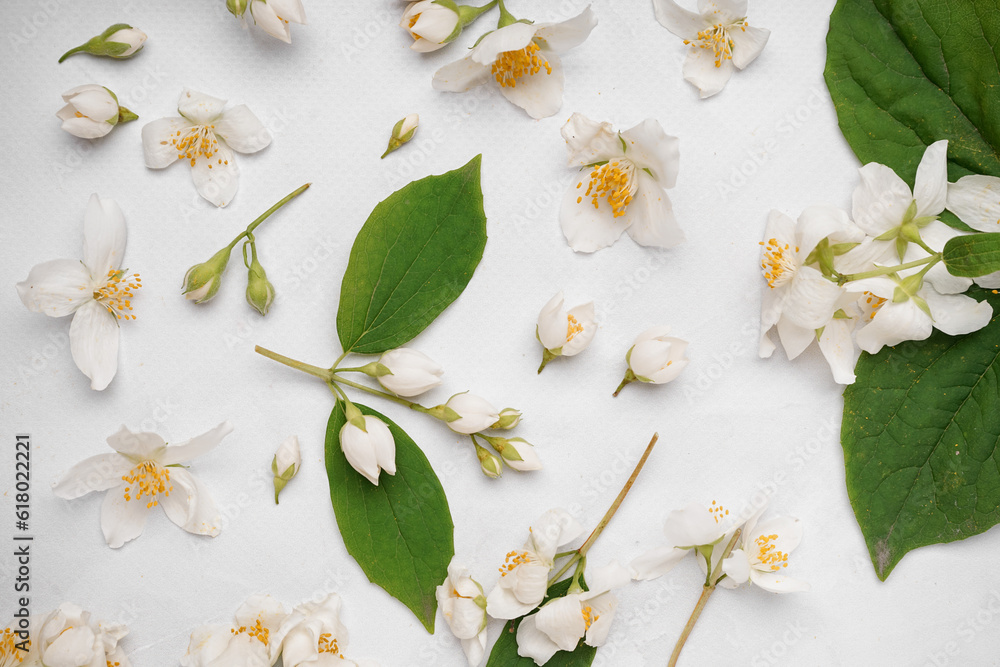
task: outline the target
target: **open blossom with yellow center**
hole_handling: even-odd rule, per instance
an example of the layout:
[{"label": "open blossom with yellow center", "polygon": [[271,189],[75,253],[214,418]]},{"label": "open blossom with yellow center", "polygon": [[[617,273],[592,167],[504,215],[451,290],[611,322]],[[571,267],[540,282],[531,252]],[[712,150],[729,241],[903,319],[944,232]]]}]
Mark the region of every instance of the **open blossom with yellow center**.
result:
[{"label": "open blossom with yellow center", "polygon": [[281,602],[268,595],[252,595],[236,610],[234,622],[227,624],[211,624],[198,627],[191,634],[187,652],[180,660],[181,667],[225,667],[238,665],[248,667],[268,667],[276,662],[282,650],[280,628],[288,616]]},{"label": "open blossom with yellow center", "polygon": [[589,6],[577,16],[562,22],[531,24],[518,22],[507,25],[485,35],[467,56],[438,70],[433,78],[433,87],[437,90],[452,92],[465,92],[492,80],[509,101],[525,110],[532,118],[542,118],[554,115],[562,107],[563,72],[559,56],[585,41],[598,21]]},{"label": "open blossom with yellow center", "polygon": [[237,191],[239,173],[233,152],[254,153],[270,145],[271,135],[255,115],[244,104],[225,109],[226,101],[191,90],[184,90],[178,102],[178,117],[166,117],[147,124],[141,129],[146,167],[162,169],[179,160],[187,162],[191,168],[193,180],[199,195],[221,208],[230,202]]},{"label": "open blossom with yellow center", "polygon": [[523,619],[517,630],[518,654],[523,657],[530,657],[539,665],[545,665],[557,651],[574,651],[582,638],[588,646],[599,647],[605,643],[618,605],[618,600],[611,591],[627,584],[630,580],[630,572],[613,561],[606,566],[587,572],[589,591],[571,593],[563,597],[554,599],[542,606],[538,612]]},{"label": "open blossom with yellow center", "polygon": [[[448,576],[444,582],[435,589],[438,606],[451,631],[460,641],[470,667],[478,667],[481,663],[485,652],[487,636],[486,626],[487,622],[486,608],[487,602],[480,584],[467,574],[467,570],[456,563],[454,557],[448,567]],[[510,552],[507,563],[501,570],[502,577],[515,566],[514,561],[524,552]]]},{"label": "open blossom with yellow center", "polygon": [[735,68],[742,70],[758,57],[766,44],[770,34],[768,30],[750,26],[747,22],[747,0],[699,0],[697,13],[682,8],[673,0],[654,0],[654,7],[657,20],[690,47],[683,69],[684,78],[697,87],[703,99],[722,91]]},{"label": "open blossom with yellow center", "polygon": [[148,512],[157,506],[161,506],[169,519],[185,530],[195,534],[216,536],[221,528],[221,516],[208,491],[200,481],[180,465],[213,449],[233,428],[229,422],[225,422],[206,433],[179,444],[170,446],[157,434],[145,432],[132,432],[124,426],[106,441],[116,453],[93,456],[77,464],[53,486],[56,496],[66,499],[74,499],[93,491],[107,491],[101,510],[101,526],[108,545],[116,549],[141,534]]},{"label": "open blossom with yellow center", "polygon": [[522,549],[510,552],[501,571],[503,575],[487,597],[487,611],[493,618],[510,619],[522,616],[540,604],[546,593],[549,573],[553,566],[557,548],[577,538],[584,529],[564,509],[554,509],[548,511],[529,528],[529,538]]},{"label": "open blossom with yellow center", "polygon": [[[311,667],[315,665],[342,665],[346,667],[369,664],[363,661],[356,661],[343,657],[349,641],[347,628],[340,622],[341,599],[337,594],[331,593],[317,602],[309,601],[296,606],[282,621],[276,632],[271,635],[272,647],[280,649],[282,664],[286,667]],[[271,653],[275,659],[278,653]]]},{"label": "open blossom with yellow center", "polygon": [[594,121],[575,112],[561,130],[567,145],[569,166],[582,172],[564,196],[559,213],[561,228],[570,246],[577,252],[592,252],[612,244],[627,230],[632,239],[642,245],[665,248],[682,243],[684,235],[675,218],[665,189],[675,186],[679,164],[678,138],[666,135],[657,121],[648,119],[628,130],[616,132],[610,123]]},{"label": "open blossom with yellow center", "polygon": [[766,509],[766,505],[756,511],[745,524],[737,547],[722,563],[723,572],[728,576],[719,583],[731,588],[748,581],[768,591],[782,593],[809,590],[809,584],[787,577],[784,572],[788,565],[789,555],[801,542],[802,526],[798,519],[787,517],[778,517],[759,522],[760,517]]},{"label": "open blossom with yellow center", "polygon": [[[670,511],[664,525],[665,544],[654,548],[632,561],[631,565],[636,579],[643,580],[655,579],[669,572],[690,553],[706,551],[716,560],[721,559],[721,549],[716,549],[737,526],[724,506],[713,500],[709,507],[693,503],[680,510]],[[699,553],[698,559],[700,565],[705,566],[704,559]]]},{"label": "open blossom with yellow center", "polygon": [[105,389],[116,374],[121,321],[134,319],[132,299],[142,282],[137,273],[130,274],[120,268],[125,250],[127,234],[124,216],[118,204],[95,194],[90,199],[84,218],[83,260],[59,259],[36,265],[25,280],[17,284],[18,295],[29,310],[55,317],[73,315],[69,336],[72,356],[77,366],[91,381],[91,388],[97,390]]},{"label": "open blossom with yellow center", "polygon": [[593,340],[597,327],[594,303],[590,302],[573,307],[568,310],[564,309],[564,292],[559,292],[549,300],[539,313],[536,328],[536,336],[544,348],[542,368],[550,361],[559,356],[573,356],[585,350]]}]

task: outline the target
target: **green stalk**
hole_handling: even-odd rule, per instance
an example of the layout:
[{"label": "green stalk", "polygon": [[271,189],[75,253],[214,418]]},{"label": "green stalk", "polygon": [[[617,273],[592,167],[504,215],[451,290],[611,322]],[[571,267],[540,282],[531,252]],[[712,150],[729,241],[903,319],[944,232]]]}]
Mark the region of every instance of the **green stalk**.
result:
[{"label": "green stalk", "polygon": [[934,263],[941,260],[942,256],[939,252],[929,257],[891,267],[881,267],[870,271],[853,274],[846,274],[841,276],[838,283],[842,285],[847,282],[896,273],[900,271],[925,265],[925,264]]}]

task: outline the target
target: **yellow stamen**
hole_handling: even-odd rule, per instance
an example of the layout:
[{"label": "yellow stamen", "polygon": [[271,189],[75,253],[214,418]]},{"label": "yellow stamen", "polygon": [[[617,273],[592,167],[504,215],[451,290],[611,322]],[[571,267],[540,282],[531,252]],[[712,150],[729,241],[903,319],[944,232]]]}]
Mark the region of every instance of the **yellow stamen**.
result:
[{"label": "yellow stamen", "polygon": [[124,499],[128,502],[135,500],[139,500],[145,496],[147,508],[151,508],[158,505],[158,497],[161,493],[168,497],[173,488],[170,482],[170,472],[168,468],[161,467],[153,461],[147,460],[135,466],[128,474],[121,478],[129,485],[124,488]]},{"label": "yellow stamen", "polygon": [[873,319],[882,306],[886,303],[887,299],[879,297],[871,292],[866,290],[862,295],[866,295],[866,304],[872,308],[868,319]]},{"label": "yellow stamen", "polygon": [[343,656],[340,652],[337,639],[332,637],[332,633],[321,633],[318,642],[318,653],[328,653],[343,658]]},{"label": "yellow stamen", "polygon": [[765,247],[761,262],[762,272],[770,287],[775,288],[789,281],[797,269],[794,253],[799,251],[797,246],[792,253],[788,243],[779,242],[776,238],[772,238],[765,242],[759,242]]},{"label": "yellow stamen", "polygon": [[22,647],[30,647],[30,640],[20,640],[19,636],[9,627],[4,629],[0,634],[0,666],[5,667],[12,667],[23,662],[26,652],[19,649],[18,644],[20,643]]},{"label": "yellow stamen", "polygon": [[578,333],[582,332],[584,328],[573,315],[567,315],[567,321],[568,321],[566,342],[570,342]]},{"label": "yellow stamen", "polygon": [[491,70],[497,83],[503,87],[516,87],[517,80],[524,76],[532,76],[539,73],[544,67],[546,74],[552,74],[552,67],[544,57],[537,55],[540,49],[535,42],[531,42],[524,48],[519,50],[502,52],[493,63]]},{"label": "yellow stamen", "polygon": [[261,618],[258,618],[251,627],[243,626],[231,630],[233,635],[246,634],[250,637],[256,639],[266,646],[269,646],[269,629],[263,626]]},{"label": "yellow stamen", "polygon": [[599,209],[599,199],[603,196],[612,208],[614,218],[624,216],[628,206],[632,200],[635,189],[633,181],[634,165],[628,160],[615,160],[599,166],[594,166],[590,174],[590,180],[584,196],[589,197],[594,208]]},{"label": "yellow stamen", "polygon": [[721,504],[717,504],[713,499],[712,505],[709,509],[710,512],[717,524],[726,516],[729,514],[729,510],[725,509]]},{"label": "yellow stamen", "polygon": [[199,125],[186,128],[183,133],[179,130],[169,143],[176,149],[179,159],[185,159],[190,161],[191,166],[195,165],[196,159],[200,156],[209,159],[219,152],[219,144],[214,132],[214,125]]},{"label": "yellow stamen", "polygon": [[530,562],[530,555],[526,552],[511,551],[506,555],[505,564],[498,569],[502,577],[505,576],[519,566],[526,563]]},{"label": "yellow stamen", "polygon": [[758,561],[762,564],[768,566],[772,571],[776,571],[787,566],[788,554],[781,551],[777,550],[773,542],[778,539],[778,535],[772,534],[770,535],[761,535],[756,538],[757,552],[756,556]]},{"label": "yellow stamen", "polygon": [[597,613],[596,614],[591,606],[587,606],[582,608],[582,612],[583,618],[585,622],[585,629],[589,630],[592,624],[597,621],[600,617]]},{"label": "yellow stamen", "polygon": [[136,316],[132,314],[131,298],[135,296],[133,291],[141,288],[141,279],[137,273],[126,276],[124,270],[111,269],[108,273],[106,282],[93,292],[93,298],[119,319],[130,319],[135,320]]},{"label": "yellow stamen", "polygon": [[712,51],[716,68],[721,67],[724,60],[732,60],[732,51],[734,44],[729,35],[729,30],[734,27],[738,27],[745,32],[746,26],[745,18],[733,25],[728,26],[720,23],[698,33],[694,40],[684,40],[685,44],[693,44],[697,47]]}]

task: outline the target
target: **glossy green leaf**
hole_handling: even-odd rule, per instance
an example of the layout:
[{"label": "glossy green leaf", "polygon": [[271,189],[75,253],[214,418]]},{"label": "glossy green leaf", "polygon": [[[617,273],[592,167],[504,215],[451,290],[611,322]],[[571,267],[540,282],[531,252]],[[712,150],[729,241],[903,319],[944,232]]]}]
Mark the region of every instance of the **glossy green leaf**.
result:
[{"label": "glossy green leaf", "polygon": [[[495,643],[491,651],[486,667],[535,667],[535,663],[532,659],[519,656],[517,652],[516,631],[520,621],[525,617],[505,622],[500,636]],[[582,640],[573,652],[559,651],[546,663],[546,667],[589,667],[595,660],[597,649],[584,644]],[[564,596],[567,592],[573,579],[567,578],[551,586],[544,600]],[[585,582],[580,582],[586,588]]]},{"label": "glossy green leaf", "polygon": [[371,582],[380,586],[411,609],[428,631],[433,633],[437,606],[434,589],[447,578],[447,568],[454,553],[454,527],[446,497],[439,481],[425,456],[409,436],[388,418],[365,406],[355,403],[362,413],[378,417],[387,424],[395,440],[397,473],[393,476],[381,473],[378,486],[373,485],[348,463],[341,448],[339,434],[345,422],[343,406],[339,401],[329,419],[326,441],[326,462],[331,498],[338,525],[348,552],[356,560]]},{"label": "glossy green leaf", "polygon": [[1000,67],[997,54],[1000,41],[1000,1],[988,0],[839,0],[831,15],[825,76],[844,136],[862,163],[874,161],[888,165],[911,184],[925,147],[938,140],[949,139],[949,180],[973,173],[1000,176]]},{"label": "glossy green leaf", "polygon": [[969,293],[978,300],[988,298],[994,309],[994,319],[986,328],[965,336],[953,337],[937,332],[925,341],[911,341],[872,355],[863,354],[856,367],[857,382],[846,389],[842,434],[848,493],[878,576],[884,580],[906,552],[922,546],[959,540],[983,532],[1000,521],[1000,322],[1000,297],[984,290]]},{"label": "glossy green leaf", "polygon": [[1000,233],[984,233],[955,237],[949,240],[946,244],[943,251],[943,260],[947,269],[952,275],[966,277],[977,277],[986,275],[1000,270]]},{"label": "glossy green leaf", "polygon": [[337,323],[338,334],[344,351],[366,354],[377,354],[403,345],[416,336],[462,293],[482,257],[486,241],[486,224],[480,180],[481,156],[477,156],[463,167],[439,176],[430,176],[407,185],[377,205],[356,237],[342,283]]}]

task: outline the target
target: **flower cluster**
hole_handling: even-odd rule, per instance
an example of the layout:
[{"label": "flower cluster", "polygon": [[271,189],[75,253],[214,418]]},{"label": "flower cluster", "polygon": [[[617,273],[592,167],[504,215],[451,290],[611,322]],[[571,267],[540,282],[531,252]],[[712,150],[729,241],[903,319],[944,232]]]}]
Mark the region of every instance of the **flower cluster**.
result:
[{"label": "flower cluster", "polygon": [[187,652],[180,660],[181,667],[228,667],[238,665],[248,667],[268,667],[276,663],[280,656],[284,667],[299,667],[317,665],[337,665],[341,667],[377,667],[374,662],[367,660],[352,660],[343,656],[348,644],[348,631],[340,621],[341,599],[336,593],[329,593],[317,602],[309,601],[296,605],[289,614],[280,602],[268,595],[253,595],[236,612],[233,622],[199,626],[192,632]]},{"label": "flower cluster", "polygon": [[91,667],[98,666],[130,667],[131,663],[119,643],[130,631],[123,624],[100,621],[89,612],[72,603],[66,602],[47,614],[30,617],[26,627],[24,621],[0,631],[0,667],[43,667],[47,666],[72,667]]},{"label": "flower cluster", "polygon": [[[951,275],[943,261],[942,251],[950,239],[967,234],[938,220],[947,207],[974,230],[996,231],[999,179],[983,176],[962,178],[957,184],[947,183],[947,140],[929,145],[920,162],[913,191],[894,171],[879,163],[869,163],[860,169],[860,183],[854,191],[851,214],[829,206],[809,207],[794,221],[778,211],[771,211],[762,243],[761,264],[765,284],[762,295],[760,357],[770,357],[775,347],[768,334],[774,328],[789,359],[797,357],[816,340],[838,383],[849,384],[855,381],[853,367],[860,350],[872,353],[907,340],[926,340],[935,328],[950,335],[972,333],[988,324],[994,312],[989,303],[961,294],[973,285],[973,278]],[[1000,287],[1000,276],[992,274],[974,278],[983,287]]]}]

